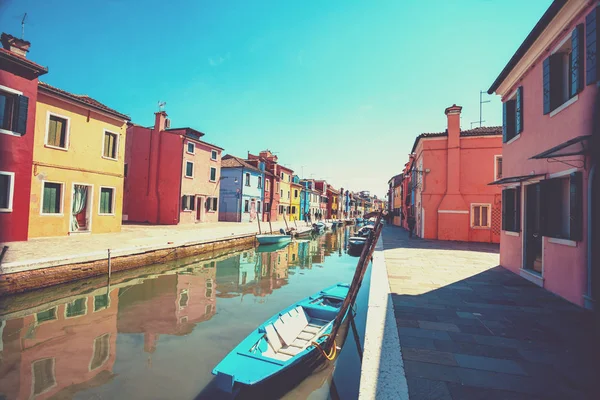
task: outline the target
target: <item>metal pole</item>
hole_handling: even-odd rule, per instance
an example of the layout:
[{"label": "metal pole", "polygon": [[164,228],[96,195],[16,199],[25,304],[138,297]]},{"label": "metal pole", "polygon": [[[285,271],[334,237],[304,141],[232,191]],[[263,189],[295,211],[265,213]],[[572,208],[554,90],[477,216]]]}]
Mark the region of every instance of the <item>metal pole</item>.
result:
[{"label": "metal pole", "polygon": [[259,234],[262,234],[261,230],[260,219],[261,219],[259,215],[258,214],[257,212],[257,219],[259,231]]},{"label": "metal pole", "polygon": [[271,219],[270,217],[271,211],[269,208],[269,211],[267,215],[268,217],[268,221],[271,235],[273,233],[272,228]]}]

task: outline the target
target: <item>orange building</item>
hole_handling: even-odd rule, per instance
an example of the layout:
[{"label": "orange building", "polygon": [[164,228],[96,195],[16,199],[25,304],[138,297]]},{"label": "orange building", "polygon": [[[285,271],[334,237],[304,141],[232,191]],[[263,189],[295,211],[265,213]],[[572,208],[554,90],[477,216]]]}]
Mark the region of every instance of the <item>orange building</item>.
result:
[{"label": "orange building", "polygon": [[431,239],[499,243],[501,224],[501,194],[500,189],[488,185],[490,178],[498,179],[502,172],[502,127],[483,127],[467,130],[460,130],[460,115],[462,107],[454,105],[444,110],[447,117],[447,130],[439,133],[423,133],[416,138],[411,152],[413,157],[409,171],[411,183],[408,188],[413,214],[416,221],[415,234],[422,238]]}]

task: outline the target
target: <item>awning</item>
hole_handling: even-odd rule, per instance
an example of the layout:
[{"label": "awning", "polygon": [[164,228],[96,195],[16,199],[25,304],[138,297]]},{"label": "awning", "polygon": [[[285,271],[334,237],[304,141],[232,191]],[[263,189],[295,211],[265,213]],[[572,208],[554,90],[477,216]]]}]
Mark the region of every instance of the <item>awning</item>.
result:
[{"label": "awning", "polygon": [[492,182],[487,185],[501,185],[508,184],[517,183],[540,177],[545,176],[545,174],[536,174],[532,175],[518,176],[502,178],[493,182]]},{"label": "awning", "polygon": [[589,140],[591,139],[592,135],[584,135],[569,140],[565,142],[532,157],[529,159],[543,159],[563,157],[568,156],[583,155],[588,154],[589,150]]}]

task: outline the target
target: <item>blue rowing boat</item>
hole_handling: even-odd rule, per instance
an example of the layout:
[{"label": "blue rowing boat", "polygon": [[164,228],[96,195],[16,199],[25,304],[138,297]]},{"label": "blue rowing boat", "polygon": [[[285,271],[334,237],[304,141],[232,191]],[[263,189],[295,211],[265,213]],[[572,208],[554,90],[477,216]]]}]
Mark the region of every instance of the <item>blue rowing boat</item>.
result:
[{"label": "blue rowing boat", "polygon": [[291,235],[285,234],[263,234],[261,235],[256,235],[257,240],[261,245],[270,244],[289,243],[291,240]]},{"label": "blue rowing boat", "polygon": [[269,382],[274,378],[282,375],[307,360],[322,354],[320,347],[331,332],[334,321],[349,291],[349,284],[338,284],[325,289],[290,306],[267,320],[249,335],[228,354],[212,371],[216,378],[217,385],[221,390],[234,394],[244,388]]}]

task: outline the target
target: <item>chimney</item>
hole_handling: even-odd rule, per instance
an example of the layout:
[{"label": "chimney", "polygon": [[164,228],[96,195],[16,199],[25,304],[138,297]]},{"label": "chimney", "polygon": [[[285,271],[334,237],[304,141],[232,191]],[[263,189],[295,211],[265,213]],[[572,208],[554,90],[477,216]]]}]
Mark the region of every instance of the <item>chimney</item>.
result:
[{"label": "chimney", "polygon": [[155,113],[155,121],[154,130],[158,132],[163,131],[166,127],[167,113],[164,111],[160,111]]},{"label": "chimney", "polygon": [[460,116],[462,107],[454,104],[452,106],[445,109],[445,113],[447,116],[447,125],[448,143],[448,147],[451,148],[459,147],[460,143]]},{"label": "chimney", "polygon": [[0,41],[2,44],[3,48],[16,54],[25,58],[30,47],[30,42],[22,39],[17,38],[11,35],[6,33],[2,33],[0,37]]}]

